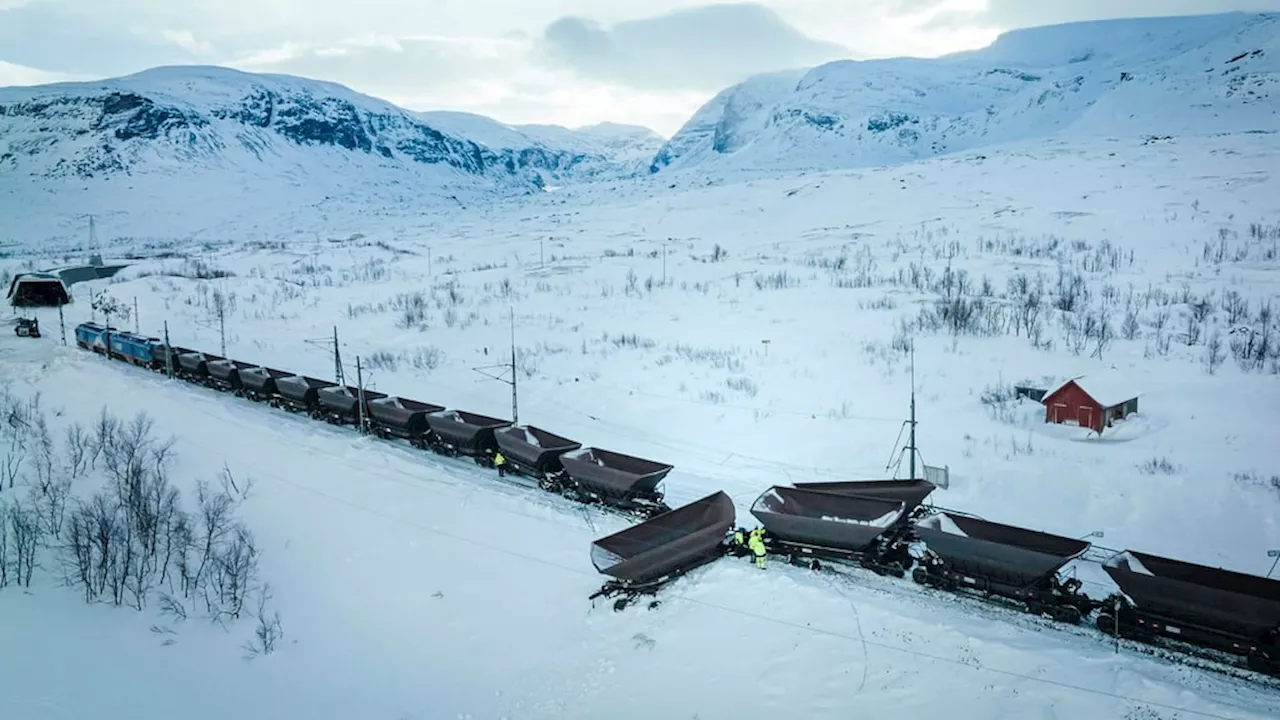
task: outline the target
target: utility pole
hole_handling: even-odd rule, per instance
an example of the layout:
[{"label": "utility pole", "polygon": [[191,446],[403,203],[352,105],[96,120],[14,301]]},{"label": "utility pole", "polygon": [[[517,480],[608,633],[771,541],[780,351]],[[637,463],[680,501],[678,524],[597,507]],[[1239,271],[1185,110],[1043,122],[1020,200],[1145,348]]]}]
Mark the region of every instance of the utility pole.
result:
[{"label": "utility pole", "polygon": [[334,349],[335,371],[335,380],[340,385],[344,385],[345,381],[340,354],[337,326],[334,326],[334,335],[333,339]]},{"label": "utility pole", "polygon": [[666,244],[664,242],[662,249],[662,283],[664,287],[666,286],[667,278],[666,252],[667,248]]},{"label": "utility pole", "polygon": [[63,304],[59,304],[58,308],[60,324],[62,345],[66,346],[66,332],[63,308]]},{"label": "utility pole", "polygon": [[540,269],[545,267],[545,254],[544,250],[545,242],[545,238],[540,238]]},{"label": "utility pole", "polygon": [[166,356],[166,375],[171,381],[174,377],[173,362],[173,354],[172,347],[170,343],[167,321],[164,321],[164,340]]},{"label": "utility pole", "polygon": [[[138,305],[137,298],[138,297],[134,296],[134,306],[135,328],[135,333],[140,333],[140,324],[138,310]],[[225,347],[224,349],[224,357],[225,355]]]},{"label": "utility pole", "polygon": [[362,434],[366,433],[365,404],[365,398],[362,374],[362,369],[360,356],[356,356],[357,382],[357,393],[359,420],[359,432]]},{"label": "utility pole", "polygon": [[220,340],[221,354],[224,359],[227,355],[225,345],[225,298],[219,301],[219,313],[218,311],[219,320]]},{"label": "utility pole", "polygon": [[909,466],[910,472],[909,479],[916,480],[916,408],[915,393],[914,370],[914,341],[912,341],[910,351],[910,367],[911,389],[910,414],[910,455]]}]

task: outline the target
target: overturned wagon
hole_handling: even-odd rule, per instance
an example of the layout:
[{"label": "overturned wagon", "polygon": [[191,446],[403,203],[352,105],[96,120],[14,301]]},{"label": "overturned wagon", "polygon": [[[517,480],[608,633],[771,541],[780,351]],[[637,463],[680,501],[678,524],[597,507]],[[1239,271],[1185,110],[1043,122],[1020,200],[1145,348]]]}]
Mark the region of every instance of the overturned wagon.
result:
[{"label": "overturned wagon", "polygon": [[542,479],[564,470],[561,457],[564,453],[580,449],[582,444],[531,425],[503,427],[495,432],[495,441],[511,469]]},{"label": "overturned wagon", "polygon": [[510,425],[511,421],[500,419],[460,410],[445,410],[426,414],[426,420],[432,432],[424,440],[436,452],[447,455],[463,455],[473,457],[477,463],[484,464],[490,462],[497,445],[494,434],[497,429]]},{"label": "overturned wagon", "polygon": [[1251,669],[1280,677],[1280,581],[1176,560],[1126,549],[1109,560],[1102,566],[1122,591],[1100,604],[1097,625],[1102,631],[1149,642],[1158,637],[1170,638],[1246,658]]},{"label": "overturned wagon", "polygon": [[[356,387],[335,385],[331,387],[320,388],[317,393],[317,410],[325,420],[333,424],[359,424],[362,420],[369,417],[368,403],[372,400],[385,398],[386,394],[366,389],[362,390]],[[363,405],[360,403],[363,394]]]},{"label": "overturned wagon", "polygon": [[729,496],[721,491],[593,542],[590,558],[598,571],[613,578],[590,598],[624,595],[614,605],[615,610],[622,610],[635,596],[655,593],[660,587],[691,570],[714,560],[725,553],[725,536],[735,522],[735,508]]},{"label": "overturned wagon", "polygon": [[409,440],[421,445],[430,430],[426,415],[443,411],[445,407],[406,398],[393,396],[376,398],[367,402],[372,427],[377,434],[384,437],[396,437]]},{"label": "overturned wagon", "polygon": [[950,591],[976,592],[985,598],[999,597],[1018,602],[1030,613],[1048,615],[1061,622],[1077,623],[1094,608],[1094,602],[1082,593],[1080,581],[1074,578],[1062,581],[1057,571],[1090,548],[1086,541],[992,522],[973,517],[941,512],[919,521],[914,529],[929,550],[912,574],[916,582]]},{"label": "overturned wagon", "polygon": [[337,383],[299,375],[290,376],[277,378],[275,382],[277,393],[274,399],[276,404],[289,411],[309,414],[314,416],[320,413],[319,390],[326,388],[337,387]]},{"label": "overturned wagon", "polygon": [[657,487],[675,466],[593,447],[563,453],[559,458],[564,470],[559,480],[563,487],[558,489],[586,503],[600,502],[650,516],[671,510],[662,500],[663,496]]},{"label": "overturned wagon", "polygon": [[753,505],[751,512],[765,528],[768,546],[771,550],[788,554],[794,564],[806,558],[811,567],[818,568],[817,558],[851,561],[879,573],[902,577],[912,564],[906,535],[901,532],[908,509],[903,500],[836,494],[792,487],[775,486],[764,492]]}]

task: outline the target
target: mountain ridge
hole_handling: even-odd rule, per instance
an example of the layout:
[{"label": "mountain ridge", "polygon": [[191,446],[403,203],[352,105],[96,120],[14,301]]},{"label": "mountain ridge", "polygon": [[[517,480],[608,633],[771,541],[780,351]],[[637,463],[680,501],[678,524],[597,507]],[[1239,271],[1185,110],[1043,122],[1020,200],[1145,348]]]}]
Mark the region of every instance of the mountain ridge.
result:
[{"label": "mountain ridge", "polygon": [[1091,134],[1165,134],[1211,128],[1236,130],[1280,128],[1274,98],[1280,95],[1280,13],[1237,13],[1211,15],[1091,21],[1022,29],[1002,34],[990,46],[933,59],[903,58],[834,61],[813,68],[758,76],[726,89],[700,108],[655,156],[650,173],[680,170],[823,170],[897,164],[936,155],[1068,132]]}]

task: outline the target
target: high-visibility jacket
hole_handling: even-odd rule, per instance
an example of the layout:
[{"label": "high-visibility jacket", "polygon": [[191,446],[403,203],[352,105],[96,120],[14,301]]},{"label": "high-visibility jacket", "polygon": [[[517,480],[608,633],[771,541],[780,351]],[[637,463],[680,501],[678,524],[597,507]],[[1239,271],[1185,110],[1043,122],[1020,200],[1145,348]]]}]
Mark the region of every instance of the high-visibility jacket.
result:
[{"label": "high-visibility jacket", "polygon": [[501,452],[496,452],[494,459],[494,465],[502,465],[506,463],[505,458]]},{"label": "high-visibility jacket", "polygon": [[743,532],[740,530],[736,530],[733,535],[733,544],[739,546],[744,544],[745,540]]},{"label": "high-visibility jacket", "polygon": [[753,535],[748,544],[753,553],[758,557],[766,555],[766,549],[762,539],[757,535]]}]

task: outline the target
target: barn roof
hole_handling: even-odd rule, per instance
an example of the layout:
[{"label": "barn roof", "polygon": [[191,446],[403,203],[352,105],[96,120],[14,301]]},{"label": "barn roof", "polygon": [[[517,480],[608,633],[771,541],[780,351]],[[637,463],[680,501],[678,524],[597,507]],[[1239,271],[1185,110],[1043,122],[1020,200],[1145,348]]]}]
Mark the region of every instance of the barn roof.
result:
[{"label": "barn roof", "polygon": [[1102,371],[1064,378],[1044,395],[1045,401],[1072,381],[1103,407],[1111,407],[1121,404],[1137,397],[1141,394],[1127,378],[1120,374],[1113,372]]}]

